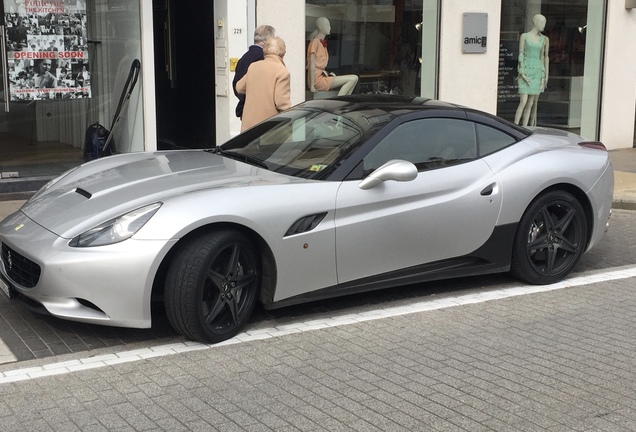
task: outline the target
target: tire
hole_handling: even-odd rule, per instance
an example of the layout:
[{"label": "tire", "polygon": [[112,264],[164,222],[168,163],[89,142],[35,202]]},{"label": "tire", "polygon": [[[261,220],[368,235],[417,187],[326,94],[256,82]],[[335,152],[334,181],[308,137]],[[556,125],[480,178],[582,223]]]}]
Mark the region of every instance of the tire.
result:
[{"label": "tire", "polygon": [[555,283],[565,278],[573,269],[584,252],[587,242],[587,222],[582,206],[575,197],[564,191],[552,191],[538,197],[528,208],[520,221],[515,237],[513,248],[511,267],[511,273],[517,278],[528,283],[539,285]]},{"label": "tire", "polygon": [[170,265],[166,277],[164,299],[167,316],[173,328],[187,338],[203,342],[216,343],[230,339],[240,332],[251,316],[257,299],[260,283],[260,260],[252,243],[242,233],[232,230],[209,232],[193,239],[178,251]]}]

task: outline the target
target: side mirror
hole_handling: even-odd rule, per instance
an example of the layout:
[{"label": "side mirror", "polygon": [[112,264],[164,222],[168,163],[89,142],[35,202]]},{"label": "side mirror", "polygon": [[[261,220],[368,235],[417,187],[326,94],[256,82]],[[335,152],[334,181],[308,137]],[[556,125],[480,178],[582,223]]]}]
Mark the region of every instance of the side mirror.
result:
[{"label": "side mirror", "polygon": [[402,160],[395,159],[389,161],[375,170],[368,176],[360,182],[359,187],[360,189],[365,190],[372,188],[379,184],[389,180],[404,182],[413,180],[417,177],[418,173],[416,166],[413,163]]}]

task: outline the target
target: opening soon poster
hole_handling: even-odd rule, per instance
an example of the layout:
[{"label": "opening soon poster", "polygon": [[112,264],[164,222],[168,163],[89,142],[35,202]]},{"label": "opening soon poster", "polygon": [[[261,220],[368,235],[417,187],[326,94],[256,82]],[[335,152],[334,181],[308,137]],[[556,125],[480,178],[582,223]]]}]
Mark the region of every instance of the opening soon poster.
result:
[{"label": "opening soon poster", "polygon": [[86,11],[86,2],[81,0],[3,0],[4,4],[10,96],[10,101],[59,100],[85,98],[91,98],[91,78],[87,46]]}]

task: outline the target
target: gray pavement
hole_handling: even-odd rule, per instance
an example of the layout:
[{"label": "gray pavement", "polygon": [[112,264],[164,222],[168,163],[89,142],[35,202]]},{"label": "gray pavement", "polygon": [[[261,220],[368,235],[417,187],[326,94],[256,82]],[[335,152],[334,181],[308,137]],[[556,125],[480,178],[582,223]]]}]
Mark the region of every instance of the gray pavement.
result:
[{"label": "gray pavement", "polygon": [[[636,332],[636,295],[631,277],[531,294],[458,305],[365,321],[228,345],[122,363],[116,361],[99,368],[59,374],[45,369],[25,380],[0,383],[0,431],[139,431],[146,430],[301,431],[636,431]],[[67,359],[65,367],[72,370],[74,363]],[[633,265],[628,274],[636,275]]]}]

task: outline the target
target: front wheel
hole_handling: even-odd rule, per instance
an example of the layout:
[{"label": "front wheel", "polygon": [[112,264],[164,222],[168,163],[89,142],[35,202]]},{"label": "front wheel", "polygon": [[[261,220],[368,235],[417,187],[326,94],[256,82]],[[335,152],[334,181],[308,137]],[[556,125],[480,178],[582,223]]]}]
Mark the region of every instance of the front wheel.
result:
[{"label": "front wheel", "polygon": [[536,199],[525,212],[519,224],[514,242],[511,269],[512,274],[523,281],[533,284],[549,284],[557,282],[565,278],[573,269],[584,252],[587,241],[587,223],[583,208],[577,199],[569,193],[562,191],[553,191],[545,194]]},{"label": "front wheel", "polygon": [[190,339],[213,343],[222,342],[235,336],[249,320],[256,302],[260,281],[260,261],[253,245],[242,233],[231,230],[224,230],[207,233],[193,239],[177,252],[167,272],[164,295],[166,312],[171,325],[179,332]]}]

